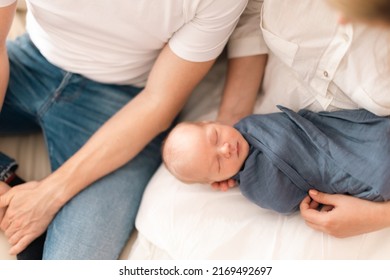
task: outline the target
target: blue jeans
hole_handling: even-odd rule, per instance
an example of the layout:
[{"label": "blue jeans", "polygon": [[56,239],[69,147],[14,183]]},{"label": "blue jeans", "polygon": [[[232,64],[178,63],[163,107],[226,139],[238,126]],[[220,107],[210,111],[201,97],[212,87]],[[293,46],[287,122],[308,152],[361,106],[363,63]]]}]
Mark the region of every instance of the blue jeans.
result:
[{"label": "blue jeans", "polygon": [[[80,75],[65,71],[51,64],[43,57],[30,40],[28,35],[24,35],[7,44],[11,70],[9,86],[0,118],[0,132],[10,134],[31,132],[39,130],[43,132],[47,146],[52,170],[54,171],[79,149],[103,123],[141,91],[137,87],[102,84],[88,79]],[[132,232],[137,211],[146,185],[160,163],[160,144],[165,135],[161,134],[152,141],[139,155],[122,167],[102,178],[81,192],[66,204],[58,213],[48,228],[43,255],[43,259],[117,259]],[[107,138],[107,145],[111,144]]]},{"label": "blue jeans", "polygon": [[7,177],[7,174],[16,170],[18,166],[15,160],[0,152],[0,181],[6,181]]}]

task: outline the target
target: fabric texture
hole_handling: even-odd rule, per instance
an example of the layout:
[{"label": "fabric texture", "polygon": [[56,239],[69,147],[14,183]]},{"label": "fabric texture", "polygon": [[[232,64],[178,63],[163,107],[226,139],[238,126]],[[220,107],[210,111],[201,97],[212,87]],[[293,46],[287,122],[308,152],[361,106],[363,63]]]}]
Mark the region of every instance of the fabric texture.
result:
[{"label": "fabric texture", "polygon": [[390,145],[388,140],[390,133],[390,119],[386,117],[379,117],[363,109],[316,113],[306,110],[301,110],[297,113],[283,107],[279,107],[283,112],[263,115],[252,115],[242,120],[235,126],[244,136],[250,144],[250,153],[243,167],[235,177],[239,184],[242,194],[261,207],[272,209],[282,213],[288,213],[298,210],[299,204],[307,194],[308,190],[314,188],[322,192],[347,194],[374,201],[382,201],[390,199],[390,189],[388,185],[390,178],[388,158],[390,154]]},{"label": "fabric texture", "polygon": [[[155,60],[159,54],[162,47],[168,43],[175,54],[186,60],[193,61],[208,61],[216,58],[222,51],[247,4],[248,0],[183,0],[161,1],[128,1],[124,0],[114,3],[109,0],[100,1],[96,4],[86,1],[71,0],[67,1],[55,0],[50,1],[40,0],[28,0],[27,29],[34,43],[45,57],[53,64],[69,72],[77,73],[99,82],[121,84],[130,84],[143,87]],[[109,25],[104,19],[110,19]]]},{"label": "fabric texture", "polygon": [[0,152],[0,181],[6,182],[9,178],[8,177],[10,173],[11,172],[15,172],[18,166],[18,165],[15,160],[11,158],[5,154]]},{"label": "fabric texture", "polygon": [[17,1],[15,0],[0,0],[0,7],[5,7]]},{"label": "fabric texture", "polygon": [[261,13],[261,32],[270,54],[263,83],[264,95],[262,99],[262,106],[273,112],[277,111],[276,106],[282,105],[296,111],[305,108],[315,111],[333,111],[341,109],[352,109],[363,108],[378,115],[390,115],[390,80],[388,75],[389,65],[387,45],[390,34],[390,29],[378,28],[371,28],[363,24],[357,24],[351,23],[343,25],[338,23],[338,15],[326,1],[303,0],[294,2],[282,0],[265,0]]},{"label": "fabric texture", "polygon": [[[134,97],[142,89],[137,87],[101,84],[76,74],[64,71],[48,62],[41,54],[31,41],[27,34],[7,43],[10,62],[10,81],[0,118],[0,134],[16,134],[43,130],[50,160],[51,170],[55,170],[77,151],[101,125]],[[153,141],[131,161],[122,167],[99,180],[77,195],[60,210],[48,228],[43,256],[44,259],[117,259],[134,228],[134,221],[145,186],[161,162],[160,155],[160,145],[164,135],[162,134]],[[34,67],[24,67],[30,64]]]}]

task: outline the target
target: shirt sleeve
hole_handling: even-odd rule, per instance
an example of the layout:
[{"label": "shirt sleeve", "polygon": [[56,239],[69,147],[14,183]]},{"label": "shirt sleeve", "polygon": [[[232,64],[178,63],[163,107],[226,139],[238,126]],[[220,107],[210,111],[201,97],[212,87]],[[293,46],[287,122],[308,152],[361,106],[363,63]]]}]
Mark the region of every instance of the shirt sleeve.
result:
[{"label": "shirt sleeve", "polygon": [[268,49],[266,44],[263,38],[260,26],[260,22],[261,10],[263,4],[263,0],[250,0],[245,10],[241,16],[239,21],[232,35],[229,40],[228,45],[228,57],[230,58],[248,56],[268,53]]},{"label": "shirt sleeve", "polygon": [[10,5],[15,2],[17,1],[15,0],[0,0],[0,8],[3,7],[9,6]]},{"label": "shirt sleeve", "polygon": [[208,61],[214,59],[220,55],[234,29],[238,23],[239,19],[247,4],[248,0],[204,0],[200,1],[189,21],[176,32],[169,41],[169,45],[174,53],[180,57],[187,60],[197,62]]}]

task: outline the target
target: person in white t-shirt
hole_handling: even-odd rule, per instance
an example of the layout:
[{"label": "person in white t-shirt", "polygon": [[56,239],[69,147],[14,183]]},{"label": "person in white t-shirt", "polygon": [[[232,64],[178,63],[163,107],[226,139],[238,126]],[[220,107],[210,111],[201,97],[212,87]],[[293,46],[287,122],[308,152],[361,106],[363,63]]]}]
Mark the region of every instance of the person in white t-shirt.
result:
[{"label": "person in white t-shirt", "polygon": [[[348,109],[363,108],[377,115],[390,115],[390,61],[388,44],[390,29],[374,28],[358,21],[340,25],[338,14],[326,0],[317,1],[303,0],[294,2],[283,0],[264,0],[261,15],[261,24],[262,34],[269,50],[269,56],[263,83],[263,96],[261,100],[263,108],[274,108],[278,103],[295,111],[305,108],[312,111],[332,111],[340,109]],[[309,226],[338,237],[352,236],[381,229],[390,226],[390,202],[380,203],[370,202],[344,195],[331,195],[312,190],[301,204],[301,214]],[[318,204],[323,204],[322,211],[317,210]],[[271,112],[264,109],[261,113]]]},{"label": "person in white t-shirt", "polygon": [[[0,225],[11,245],[10,254],[18,254],[33,240],[47,230],[43,254],[43,259],[117,259],[134,227],[134,221],[144,188],[160,162],[160,146],[164,131],[169,128],[193,89],[208,71],[231,37],[228,48],[230,60],[229,72],[219,119],[229,124],[251,112],[253,98],[257,93],[267,49],[261,47],[261,39],[258,35],[259,0],[248,6],[247,0],[210,0],[128,1],[27,0],[27,34],[7,43],[9,66],[5,44],[5,40],[15,8],[15,0],[0,0],[0,49],[1,53],[0,86],[1,102],[5,96],[0,119],[0,133],[15,133],[42,130],[46,140],[53,172],[45,178],[20,185],[0,196],[0,207],[7,208]],[[242,78],[230,79],[238,73]],[[236,100],[243,101],[238,108]],[[234,112],[229,111],[234,104]]]}]

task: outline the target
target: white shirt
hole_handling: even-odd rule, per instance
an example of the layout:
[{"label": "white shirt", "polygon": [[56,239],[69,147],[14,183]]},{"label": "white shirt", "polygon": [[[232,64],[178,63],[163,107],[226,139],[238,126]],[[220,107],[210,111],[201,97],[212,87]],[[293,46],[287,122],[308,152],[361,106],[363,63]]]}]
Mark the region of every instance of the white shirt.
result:
[{"label": "white shirt", "polygon": [[263,0],[249,0],[246,8],[241,16],[239,21],[233,33],[229,39],[228,46],[228,56],[229,58],[263,54],[267,53],[268,49],[261,34],[260,25],[260,14]]},{"label": "white shirt", "polygon": [[302,0],[293,2],[286,0],[265,0],[263,5],[261,27],[263,36],[268,46],[270,55],[263,84],[264,86],[263,108],[269,111],[276,111],[275,105],[280,104],[294,109],[307,108],[315,111],[357,108],[365,108],[379,115],[390,115],[390,58],[389,53],[390,33],[388,29],[370,28],[364,25],[354,24],[342,25],[338,24],[337,13],[328,6],[325,0]]},{"label": "white shirt", "polygon": [[[168,43],[175,54],[184,59],[191,61],[207,61],[215,58],[220,54],[247,4],[248,0],[138,0],[126,1],[97,0],[91,1],[69,0],[65,1],[59,0],[27,0],[27,30],[33,42],[45,57],[52,63],[68,71],[81,74],[89,78],[102,82],[122,84],[132,84],[138,86],[144,86],[154,62],[163,46]],[[260,39],[244,32],[238,38],[235,49],[243,49],[235,52],[231,56],[241,56],[258,52]],[[250,43],[255,47],[250,50],[239,48],[240,37],[256,43]],[[0,5],[10,4],[13,0],[0,0]]]},{"label": "white shirt", "polygon": [[0,7],[4,7],[8,6],[13,3],[17,1],[15,0],[0,0]]}]

